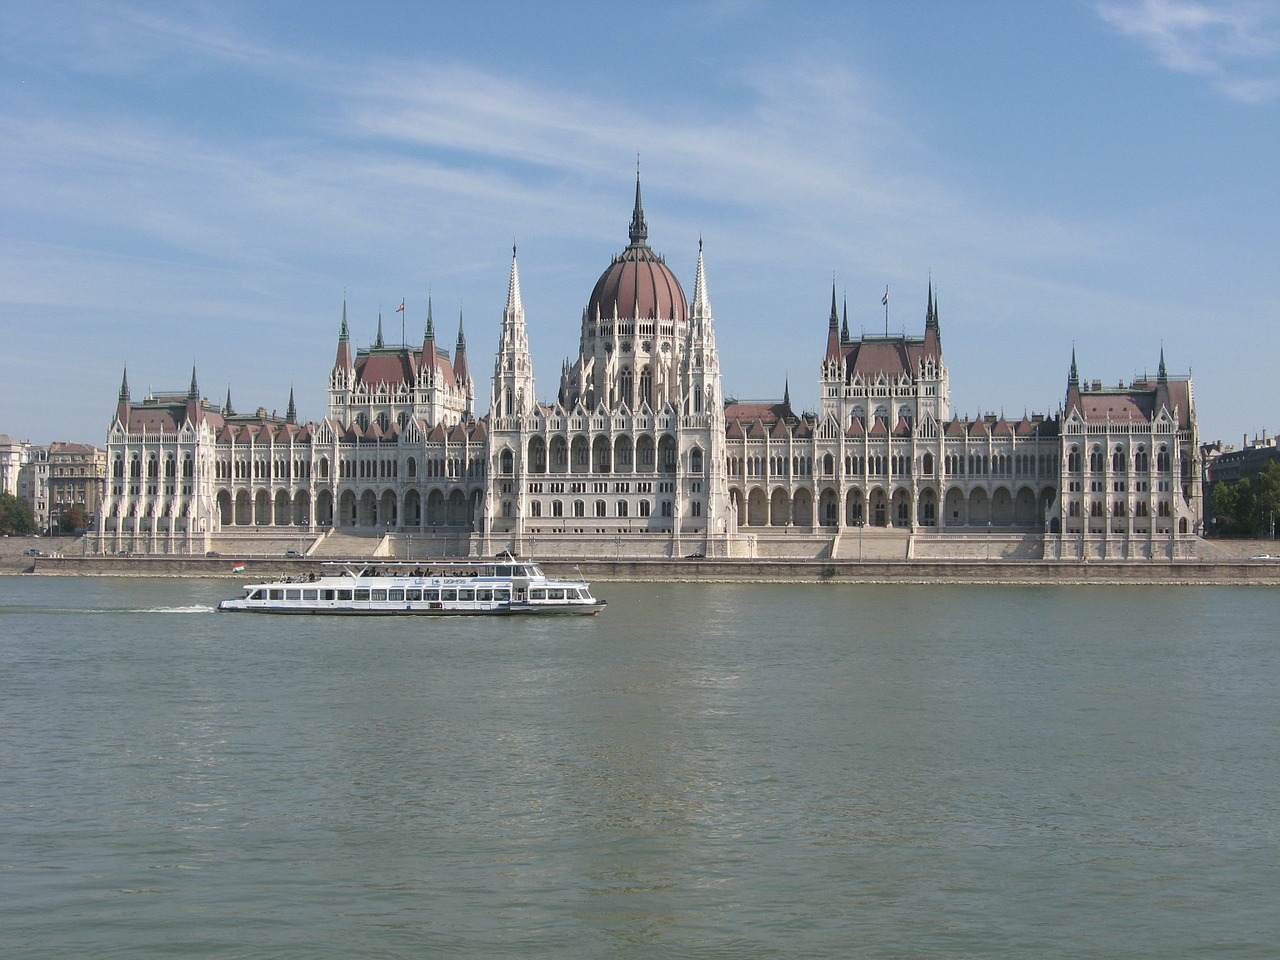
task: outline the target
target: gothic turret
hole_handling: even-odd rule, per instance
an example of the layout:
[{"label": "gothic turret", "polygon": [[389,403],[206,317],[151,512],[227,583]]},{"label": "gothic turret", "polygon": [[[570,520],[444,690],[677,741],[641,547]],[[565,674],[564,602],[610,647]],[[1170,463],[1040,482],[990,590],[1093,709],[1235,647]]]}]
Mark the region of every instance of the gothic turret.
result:
[{"label": "gothic turret", "polygon": [[123,427],[127,428],[130,420],[131,406],[130,393],[127,378],[127,366],[123,372],[121,385],[118,397],[118,402],[116,414],[116,421]]},{"label": "gothic turret", "polygon": [[535,405],[534,381],[521,293],[516,250],[514,246],[510,272],[507,304],[503,312],[501,339],[495,365],[491,406],[494,417],[524,416],[532,412]]}]

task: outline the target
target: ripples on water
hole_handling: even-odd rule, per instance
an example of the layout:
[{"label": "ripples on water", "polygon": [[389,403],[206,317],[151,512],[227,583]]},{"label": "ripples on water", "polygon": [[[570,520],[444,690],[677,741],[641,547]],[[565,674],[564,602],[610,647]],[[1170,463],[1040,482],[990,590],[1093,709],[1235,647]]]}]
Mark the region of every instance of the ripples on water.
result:
[{"label": "ripples on water", "polygon": [[1263,588],[1127,588],[598,585],[611,606],[592,619],[333,619],[215,615],[213,605],[236,585],[197,581],[62,580],[0,577],[0,948],[6,956],[1034,957],[1272,957],[1280,939],[1276,785],[1280,782],[1276,592]]}]

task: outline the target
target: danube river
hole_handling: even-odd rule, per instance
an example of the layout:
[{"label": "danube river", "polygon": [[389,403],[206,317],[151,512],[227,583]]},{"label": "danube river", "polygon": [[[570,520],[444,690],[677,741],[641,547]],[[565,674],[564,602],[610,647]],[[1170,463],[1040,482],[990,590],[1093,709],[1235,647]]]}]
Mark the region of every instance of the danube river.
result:
[{"label": "danube river", "polygon": [[215,602],[239,590],[231,581],[1,577],[0,582],[0,952],[6,957],[583,957],[1130,958],[1275,957],[1280,928],[1280,592],[1268,587],[1075,587],[596,584],[610,606],[598,619],[326,619],[214,614]]}]

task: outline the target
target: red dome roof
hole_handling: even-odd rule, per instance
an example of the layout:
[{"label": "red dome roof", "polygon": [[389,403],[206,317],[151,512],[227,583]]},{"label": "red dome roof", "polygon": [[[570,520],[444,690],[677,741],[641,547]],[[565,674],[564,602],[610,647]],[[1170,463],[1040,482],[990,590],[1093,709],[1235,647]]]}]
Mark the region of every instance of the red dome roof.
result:
[{"label": "red dome roof", "polygon": [[647,244],[647,229],[641,204],[639,180],[637,178],[636,201],[630,228],[630,245],[614,260],[597,281],[587,306],[588,318],[598,315],[607,318],[673,319],[683,322],[687,317],[687,301],[679,281],[665,263]]}]

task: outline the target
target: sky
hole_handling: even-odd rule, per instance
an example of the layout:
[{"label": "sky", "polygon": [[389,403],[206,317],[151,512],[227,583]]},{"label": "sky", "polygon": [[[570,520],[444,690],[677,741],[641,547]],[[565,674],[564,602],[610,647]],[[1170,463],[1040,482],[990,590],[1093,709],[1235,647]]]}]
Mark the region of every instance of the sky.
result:
[{"label": "sky", "polygon": [[356,346],[371,344],[381,318],[386,340],[420,345],[430,298],[439,342],[451,347],[461,318],[481,413],[487,411],[513,243],[517,249],[538,397],[554,399],[563,358],[576,355],[582,310],[599,275],[626,245],[638,163],[651,242],[691,294],[701,239],[726,394],[747,401],[791,397],[796,409],[815,410],[833,285],[854,332],[922,334],[929,282],[936,291],[954,414],[1057,413],[1074,349],[1082,378],[1111,386],[1156,372],[1162,348],[1171,375],[1193,374],[1202,441],[1280,433],[1280,2],[1185,0],[800,3],[361,3],[357,2],[7,4],[0,35],[0,432],[36,442],[104,442],[125,369],[135,403],[151,391],[186,391],[194,365],[204,397],[283,414],[292,388],[301,420],[322,419],[344,302]]}]

